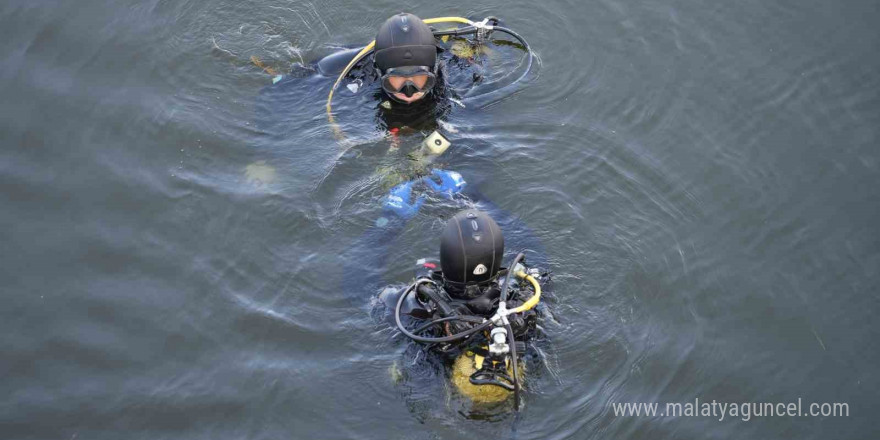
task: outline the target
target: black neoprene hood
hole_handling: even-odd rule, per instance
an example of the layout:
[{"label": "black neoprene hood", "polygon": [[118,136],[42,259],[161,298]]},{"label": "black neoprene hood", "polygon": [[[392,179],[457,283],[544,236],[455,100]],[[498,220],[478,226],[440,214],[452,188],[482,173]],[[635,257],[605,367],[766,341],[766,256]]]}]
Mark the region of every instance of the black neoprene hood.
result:
[{"label": "black neoprene hood", "polygon": [[434,36],[428,25],[415,15],[407,13],[400,13],[386,20],[379,29],[376,39],[375,48],[375,65],[383,72],[390,68],[408,66],[426,66],[433,70],[436,63],[437,49]]},{"label": "black neoprene hood", "polygon": [[498,225],[490,216],[478,210],[467,210],[459,213],[449,220],[441,237],[440,256],[441,267],[445,278],[450,282],[468,284],[485,282],[491,280],[499,271],[504,250],[504,241],[502,233]]}]

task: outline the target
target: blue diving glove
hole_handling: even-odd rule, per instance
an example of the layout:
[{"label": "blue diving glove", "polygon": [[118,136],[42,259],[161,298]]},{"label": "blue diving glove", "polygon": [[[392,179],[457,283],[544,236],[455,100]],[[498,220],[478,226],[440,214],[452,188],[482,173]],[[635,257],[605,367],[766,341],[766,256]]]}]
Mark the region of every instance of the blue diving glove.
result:
[{"label": "blue diving glove", "polygon": [[[462,191],[467,184],[458,172],[436,169],[432,169],[432,175],[424,177],[423,180],[433,191],[442,193],[451,199],[453,195]],[[440,183],[434,182],[436,181],[431,176],[440,178]]]},{"label": "blue diving glove", "polygon": [[403,219],[408,219],[415,216],[424,202],[424,196],[419,196],[414,202],[410,202],[413,187],[418,181],[418,180],[401,183],[397,185],[390,190],[388,195],[385,199],[383,206],[384,209],[392,212]]}]

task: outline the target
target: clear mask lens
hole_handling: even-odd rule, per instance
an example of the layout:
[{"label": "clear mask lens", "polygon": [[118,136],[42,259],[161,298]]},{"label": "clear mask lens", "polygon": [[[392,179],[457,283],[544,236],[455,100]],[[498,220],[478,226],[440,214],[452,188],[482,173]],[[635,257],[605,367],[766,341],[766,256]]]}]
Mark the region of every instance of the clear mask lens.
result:
[{"label": "clear mask lens", "polygon": [[389,94],[403,93],[405,96],[410,97],[416,93],[425,92],[433,88],[435,81],[435,75],[425,67],[417,67],[413,68],[398,68],[388,69],[382,78],[382,86],[384,91]]}]

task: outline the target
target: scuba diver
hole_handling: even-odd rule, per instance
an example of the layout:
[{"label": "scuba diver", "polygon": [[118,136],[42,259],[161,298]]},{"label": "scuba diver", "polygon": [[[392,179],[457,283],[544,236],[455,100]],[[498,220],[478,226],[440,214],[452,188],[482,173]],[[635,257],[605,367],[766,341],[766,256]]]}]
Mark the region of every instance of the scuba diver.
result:
[{"label": "scuba diver", "polygon": [[401,129],[435,129],[436,120],[443,117],[450,109],[451,103],[446,95],[445,69],[439,55],[443,49],[440,41],[436,39],[430,27],[415,15],[402,13],[386,20],[380,27],[375,40],[372,60],[360,63],[358,71],[350,72],[345,69],[360,51],[356,49],[345,51],[325,57],[316,64],[318,72],[326,76],[334,76],[346,72],[352,80],[352,89],[359,88],[366,82],[380,82],[380,89],[373,97],[379,102],[378,115],[384,126],[393,133]]},{"label": "scuba diver", "polygon": [[[483,198],[476,205],[494,213],[508,231],[515,233],[516,243],[522,251],[504,267],[505,239],[500,226],[487,212],[472,208],[460,212],[450,219],[441,235],[439,260],[425,258],[417,261],[414,282],[404,289],[392,287],[381,288],[384,267],[395,238],[401,234],[407,221],[418,212],[418,206],[405,202],[406,196],[385,201],[385,214],[354,243],[345,260],[344,291],[376,291],[384,310],[393,312],[392,322],[400,332],[415,341],[427,345],[412,355],[418,359],[422,351],[446,368],[451,366],[450,379],[457,392],[477,404],[501,404],[513,396],[514,408],[518,410],[523,376],[523,357],[529,349],[526,344],[535,338],[538,314],[535,308],[541,298],[542,290],[550,281],[543,249],[531,230],[519,220],[501,210]],[[447,181],[446,185],[433,183],[431,176],[421,179],[434,192],[449,197],[462,195],[467,185],[463,182]],[[535,264],[526,265],[525,253],[533,256]],[[469,190],[472,198],[480,196]]]},{"label": "scuba diver", "polygon": [[410,339],[427,345],[431,352],[453,362],[451,381],[459,392],[480,403],[494,403],[505,400],[512,391],[514,398],[514,408],[518,410],[522,377],[522,356],[526,350],[526,343],[535,338],[537,315],[535,308],[541,297],[541,280],[548,282],[548,275],[526,265],[523,253],[517,254],[507,267],[501,267],[504,251],[504,237],[497,223],[487,214],[474,208],[457,213],[449,220],[441,236],[439,266],[436,261],[425,259],[419,260],[414,282],[401,292],[385,291],[383,300],[387,304],[394,303],[394,320],[398,330]]},{"label": "scuba diver", "polygon": [[[449,77],[470,67],[477,67],[476,71],[470,73],[470,87],[482,81],[483,75],[478,62],[479,48],[494,30],[514,36],[528,53],[528,64],[522,75],[511,84],[489,93],[494,96],[525,78],[531,69],[533,58],[530,48],[522,37],[510,30],[500,26],[497,18],[491,17],[479,22],[457,17],[445,17],[423,20],[413,14],[401,13],[386,20],[380,27],[374,41],[361,49],[352,49],[327,56],[316,64],[317,71],[326,76],[339,74],[327,98],[326,108],[329,121],[336,126],[331,106],[334,93],[345,77],[350,79],[349,90],[357,90],[369,81],[380,82],[379,115],[386,128],[393,133],[404,128],[419,130],[436,127],[436,120],[448,113],[453,102],[463,106],[467,99],[485,97],[463,87],[458,89],[448,82]],[[428,24],[459,23],[468,26],[444,30],[433,30]],[[476,35],[473,43],[464,44],[459,39],[447,46],[450,37],[459,37],[465,35]],[[448,61],[441,59],[440,54],[448,49],[453,55]],[[458,64],[460,68],[451,73],[446,64]],[[353,73],[354,66],[360,66],[360,70]],[[371,54],[371,61],[363,62]]]},{"label": "scuba diver", "polygon": [[379,29],[376,39],[375,48],[374,65],[381,76],[381,87],[383,92],[396,102],[409,105],[430,95],[436,85],[442,84],[442,81],[436,81],[438,71],[438,47],[431,29],[419,18],[411,14],[402,13],[388,19]]},{"label": "scuba diver", "polygon": [[[274,148],[281,154],[307,155],[310,166],[296,170],[302,174],[312,174],[320,183],[326,176],[315,175],[328,169],[327,161],[332,161],[331,170],[350,157],[361,155],[361,147],[371,143],[390,144],[387,153],[393,153],[434,133],[444,141],[460,129],[448,120],[454,111],[467,113],[466,121],[477,121],[482,117],[473,110],[508,96],[518,90],[532,71],[535,57],[525,40],[514,32],[500,25],[498,18],[488,17],[479,22],[459,17],[442,17],[423,20],[412,14],[400,13],[384,21],[378,30],[375,40],[361,47],[338,50],[312,63],[296,63],[287,74],[280,74],[253,56],[250,62],[273,76],[272,84],[262,89],[256,104],[256,127],[261,133],[262,152]],[[394,164],[378,170],[376,174],[393,176],[382,179],[383,191],[408,179],[421,177],[432,172],[426,161],[398,161]],[[344,149],[325,148],[315,152],[313,140],[301,143],[294,140],[303,136],[322,135],[313,125],[321,110],[329,122],[330,132]],[[485,64],[509,58],[491,54],[510,54],[490,49],[490,45],[525,51],[525,56],[513,71],[501,70],[490,72]],[[316,105],[320,93],[324,95],[324,109]],[[494,38],[501,33],[512,36],[512,40]],[[301,117],[289,117],[293,108]],[[521,71],[521,75],[513,77],[515,71]],[[389,155],[387,162],[397,159]]]}]

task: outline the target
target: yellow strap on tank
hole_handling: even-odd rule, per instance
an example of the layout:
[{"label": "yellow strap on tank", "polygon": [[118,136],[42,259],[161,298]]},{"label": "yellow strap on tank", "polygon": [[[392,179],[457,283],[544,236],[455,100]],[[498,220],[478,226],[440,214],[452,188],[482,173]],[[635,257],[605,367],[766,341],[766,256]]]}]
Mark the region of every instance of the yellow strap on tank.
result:
[{"label": "yellow strap on tank", "polygon": [[519,278],[523,278],[529,281],[532,285],[535,291],[535,292],[531,298],[520,306],[510,310],[509,313],[518,313],[522,312],[527,311],[535,307],[539,302],[541,294],[541,288],[539,284],[535,278],[529,275],[522,271],[515,272]]},{"label": "yellow strap on tank", "polygon": [[[327,99],[326,106],[326,111],[330,124],[336,125],[331,112],[331,105],[334,92],[342,80],[359,61],[375,47],[375,39],[366,46],[355,56],[341,73],[333,85]],[[444,23],[460,23],[470,25],[475,23],[463,17],[439,17],[437,18],[426,19],[422,21],[427,24]],[[341,135],[341,130],[334,128],[334,131]]]},{"label": "yellow strap on tank", "polygon": [[[482,368],[485,358],[482,356],[474,354],[474,359],[475,369],[479,370],[480,369]],[[509,369],[509,363],[507,358],[505,358],[505,367]]]}]

